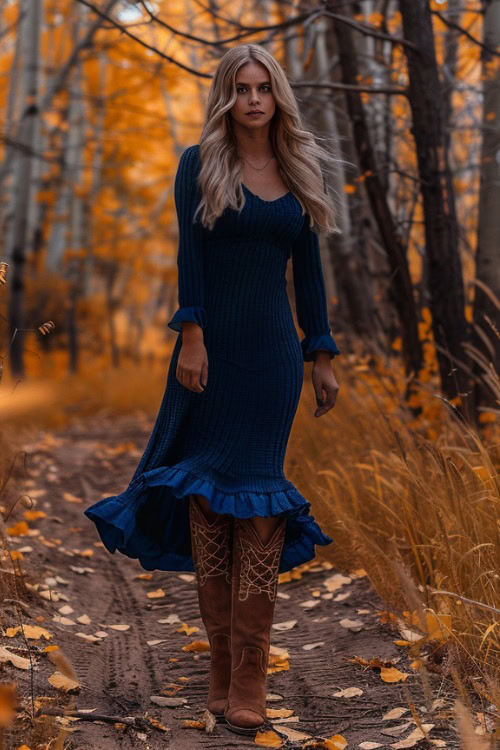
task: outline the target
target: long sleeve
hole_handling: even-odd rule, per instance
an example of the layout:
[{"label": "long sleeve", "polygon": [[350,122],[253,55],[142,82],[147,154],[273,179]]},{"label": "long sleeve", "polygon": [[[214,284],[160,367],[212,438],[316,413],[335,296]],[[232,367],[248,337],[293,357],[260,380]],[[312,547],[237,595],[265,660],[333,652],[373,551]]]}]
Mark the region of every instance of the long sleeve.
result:
[{"label": "long sleeve", "polygon": [[204,306],[204,280],[202,258],[202,227],[199,214],[193,224],[193,216],[201,196],[196,180],[199,164],[199,145],[187,147],[181,156],[175,178],[174,193],[179,229],[179,241],[177,261],[178,271],[178,295],[179,307],[167,325],[172,329],[181,333],[183,321],[194,321],[203,328],[207,325],[207,315]]},{"label": "long sleeve", "polygon": [[309,216],[306,212],[300,234],[294,242],[292,248],[293,281],[294,285],[297,317],[298,323],[306,336],[300,341],[305,362],[314,360],[314,352],[318,350],[329,351],[331,359],[336,355],[341,353],[331,334],[331,329],[329,324],[325,285],[322,268],[318,235],[309,226]]}]

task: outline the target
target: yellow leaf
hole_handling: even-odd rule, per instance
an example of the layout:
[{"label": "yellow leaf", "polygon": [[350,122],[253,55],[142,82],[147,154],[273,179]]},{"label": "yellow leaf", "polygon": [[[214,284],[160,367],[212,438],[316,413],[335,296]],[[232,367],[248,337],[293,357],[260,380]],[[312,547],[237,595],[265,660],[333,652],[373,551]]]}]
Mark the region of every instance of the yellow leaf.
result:
[{"label": "yellow leaf", "polygon": [[267,747],[275,747],[279,748],[282,744],[282,740],[276,732],[271,730],[263,732],[257,732],[254,740],[256,745]]},{"label": "yellow leaf", "polygon": [[429,638],[434,639],[443,640],[447,638],[451,630],[451,615],[447,614],[439,614],[432,612],[426,612],[426,627]]},{"label": "yellow leaf", "polygon": [[195,626],[190,626],[186,623],[182,623],[180,628],[176,629],[176,632],[180,633],[184,633],[189,636],[199,631],[199,627]]},{"label": "yellow leaf", "polygon": [[382,666],[380,674],[383,681],[390,683],[394,682],[405,681],[408,677],[410,673],[404,673],[394,667],[387,668]]},{"label": "yellow leaf", "polygon": [[326,739],[325,740],[325,747],[329,750],[342,750],[346,747],[348,743],[346,739],[341,735],[338,734]]},{"label": "yellow leaf", "polygon": [[155,590],[147,593],[146,596],[149,598],[160,598],[165,596],[165,593],[163,589],[159,588]]},{"label": "yellow leaf", "polygon": [[194,641],[187,645],[182,647],[182,650],[189,652],[202,652],[210,650],[210,645],[208,641],[202,641],[198,640]]},{"label": "yellow leaf", "polygon": [[344,187],[344,192],[347,194],[353,194],[356,192],[357,188],[357,186],[352,184],[345,184]]},{"label": "yellow leaf", "polygon": [[39,626],[27,625],[22,626],[18,626],[7,628],[6,633],[7,637],[13,637],[19,632],[20,632],[22,629],[26,638],[37,639],[43,637],[48,640],[54,636],[50,632],[43,628]]},{"label": "yellow leaf", "polygon": [[24,521],[20,521],[13,526],[7,528],[7,534],[11,536],[20,536],[27,535],[29,529],[28,524]]},{"label": "yellow leaf", "polygon": [[39,518],[46,517],[47,514],[43,511],[39,510],[26,510],[23,514],[26,520],[30,521],[35,520]]}]

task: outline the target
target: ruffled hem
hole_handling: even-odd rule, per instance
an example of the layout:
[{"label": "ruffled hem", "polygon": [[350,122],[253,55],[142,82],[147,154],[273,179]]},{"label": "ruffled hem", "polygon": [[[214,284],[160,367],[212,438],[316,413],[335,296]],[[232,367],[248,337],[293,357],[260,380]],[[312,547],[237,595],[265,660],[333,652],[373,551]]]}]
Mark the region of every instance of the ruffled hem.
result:
[{"label": "ruffled hem", "polygon": [[325,546],[333,542],[321,529],[309,511],[311,505],[288,480],[284,480],[284,489],[270,492],[255,492],[244,490],[230,494],[220,489],[212,482],[178,467],[163,467],[146,472],[134,479],[122,495],[104,498],[83,512],[95,525],[105,547],[111,553],[118,551],[139,561],[145,570],[194,571],[187,502],[176,502],[192,494],[200,494],[206,497],[212,510],[242,518],[287,513],[288,519],[279,572],[286,572],[299,565],[315,559],[315,545]]},{"label": "ruffled hem", "polygon": [[203,328],[207,326],[207,314],[205,308],[198,306],[193,306],[191,307],[182,307],[177,310],[172,318],[168,323],[168,327],[178,332],[182,332],[182,321],[190,321],[195,322]]},{"label": "ruffled hem", "polygon": [[324,334],[308,336],[301,340],[301,345],[304,361],[310,361],[314,360],[313,352],[320,350],[329,351],[331,360],[336,355],[341,353],[333,337],[329,334]]}]

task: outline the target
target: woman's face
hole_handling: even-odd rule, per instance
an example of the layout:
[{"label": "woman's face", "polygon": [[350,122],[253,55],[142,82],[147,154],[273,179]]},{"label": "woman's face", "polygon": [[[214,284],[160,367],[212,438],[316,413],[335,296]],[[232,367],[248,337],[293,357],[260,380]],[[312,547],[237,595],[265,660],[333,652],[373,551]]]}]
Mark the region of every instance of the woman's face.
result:
[{"label": "woman's face", "polygon": [[[256,62],[250,62],[243,65],[238,71],[235,79],[237,99],[230,111],[232,118],[237,122],[247,128],[254,129],[261,128],[269,123],[276,109],[276,103],[272,92],[270,76],[265,66]],[[258,110],[260,114],[251,114],[253,110]]]}]

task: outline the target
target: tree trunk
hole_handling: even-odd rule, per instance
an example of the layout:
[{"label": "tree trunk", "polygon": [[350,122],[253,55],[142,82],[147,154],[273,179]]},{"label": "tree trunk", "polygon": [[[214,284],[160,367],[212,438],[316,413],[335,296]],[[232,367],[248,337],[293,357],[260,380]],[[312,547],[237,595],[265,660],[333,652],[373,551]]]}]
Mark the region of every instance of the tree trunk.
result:
[{"label": "tree trunk", "polygon": [[[483,69],[483,137],[482,141],[477,252],[476,259],[476,279],[482,285],[476,285],[474,305],[474,345],[485,359],[483,368],[477,362],[474,369],[481,380],[476,390],[478,401],[484,405],[499,406],[493,390],[488,387],[487,380],[480,377],[490,365],[500,372],[500,337],[497,331],[500,305],[500,220],[499,216],[500,202],[500,70],[494,57],[483,49],[482,55]],[[500,47],[500,0],[484,0],[484,44],[494,51]],[[496,302],[491,293],[497,298]]]},{"label": "tree trunk", "polygon": [[465,316],[462,271],[458,245],[459,236],[452,180],[449,166],[443,122],[442,96],[435,51],[433,30],[428,0],[398,0],[403,22],[403,36],[416,47],[404,46],[409,75],[409,98],[413,120],[412,133],[415,141],[424,214],[428,278],[434,337],[443,393],[450,398],[461,396],[466,413],[472,417],[472,394],[465,369],[470,365],[464,346],[467,342],[468,334]]},{"label": "tree trunk", "polygon": [[24,377],[23,349],[25,318],[25,273],[28,214],[31,197],[33,159],[30,153],[34,146],[36,131],[36,121],[39,115],[38,104],[38,71],[42,5],[41,1],[26,3],[24,18],[18,27],[18,33],[22,33],[22,63],[21,82],[23,107],[17,137],[18,143],[27,149],[17,150],[14,156],[14,195],[15,199],[11,230],[7,232],[7,256],[12,262],[12,270],[8,309],[9,319],[9,338],[15,335],[10,352],[10,366],[12,374],[17,377]]},{"label": "tree trunk", "polygon": [[[389,261],[392,277],[391,295],[401,326],[403,354],[407,374],[417,375],[422,366],[422,348],[418,332],[418,319],[406,254],[400,237],[397,232],[386,198],[372,144],[365,113],[360,93],[353,89],[345,92],[361,173],[365,175],[365,184],[372,211]],[[333,20],[339,51],[343,82],[352,85],[358,85],[358,68],[355,48],[350,27]]]}]

